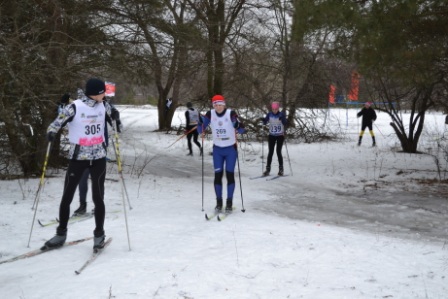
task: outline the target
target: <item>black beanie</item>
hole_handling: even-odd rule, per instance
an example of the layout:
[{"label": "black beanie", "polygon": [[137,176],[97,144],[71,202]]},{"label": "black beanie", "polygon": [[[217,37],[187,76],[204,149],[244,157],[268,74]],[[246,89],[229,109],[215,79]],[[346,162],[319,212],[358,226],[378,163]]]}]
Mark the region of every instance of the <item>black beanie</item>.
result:
[{"label": "black beanie", "polygon": [[87,96],[91,95],[95,96],[100,94],[105,93],[106,88],[105,87],[105,82],[99,79],[95,78],[90,78],[86,83],[85,93]]},{"label": "black beanie", "polygon": [[189,102],[185,105],[189,108],[192,108],[193,106],[191,102]]}]

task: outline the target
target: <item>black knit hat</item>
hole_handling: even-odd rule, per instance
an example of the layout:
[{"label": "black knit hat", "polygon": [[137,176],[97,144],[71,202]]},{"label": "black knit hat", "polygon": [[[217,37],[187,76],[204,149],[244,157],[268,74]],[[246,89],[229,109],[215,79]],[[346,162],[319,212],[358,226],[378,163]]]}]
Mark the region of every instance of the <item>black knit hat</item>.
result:
[{"label": "black knit hat", "polygon": [[186,106],[188,107],[186,108],[192,108],[193,106],[191,102],[187,102]]},{"label": "black knit hat", "polygon": [[99,79],[95,78],[91,78],[86,82],[85,93],[87,96],[92,95],[99,95],[103,93],[105,93],[106,88],[105,86],[105,82]]}]

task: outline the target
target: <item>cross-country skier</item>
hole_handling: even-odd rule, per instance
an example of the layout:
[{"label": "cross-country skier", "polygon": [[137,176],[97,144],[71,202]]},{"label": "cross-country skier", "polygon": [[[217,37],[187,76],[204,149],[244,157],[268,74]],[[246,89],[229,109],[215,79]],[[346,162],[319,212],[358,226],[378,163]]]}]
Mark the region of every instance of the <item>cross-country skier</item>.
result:
[{"label": "cross-country skier", "polygon": [[193,130],[193,128],[197,127],[197,126],[199,122],[199,111],[194,108],[192,103],[188,102],[186,105],[188,109],[185,113],[186,123],[186,128],[188,147],[189,151],[188,155],[192,156],[193,155],[192,144],[192,137],[194,142],[199,148],[200,150],[200,155],[202,155],[203,151],[201,145],[198,141],[198,134],[197,130]]},{"label": "cross-country skier", "polygon": [[[86,169],[83,174],[79,183],[79,198],[80,206],[74,211],[74,215],[84,215],[87,210],[87,203],[86,199],[88,191],[88,181],[90,172],[89,169]],[[58,114],[62,112],[62,111],[68,104],[73,102],[68,92],[61,97],[60,103],[58,106]],[[119,111],[109,102],[113,113],[118,116],[118,119],[116,119],[117,128],[117,132],[120,133],[123,127],[121,122],[119,116]],[[108,130],[106,125],[104,134],[105,136],[105,140],[106,148],[108,145]],[[78,90],[78,98],[82,98],[84,93],[80,90]],[[112,126],[112,122],[108,123]]]},{"label": "cross-country skier", "polygon": [[372,147],[376,146],[376,142],[375,137],[373,130],[373,122],[376,120],[377,116],[375,111],[372,107],[371,108],[372,104],[371,102],[366,102],[365,105],[357,115],[358,118],[362,116],[362,123],[360,135],[359,134],[358,146],[360,146],[362,141],[363,135],[366,128],[367,126],[369,129],[369,131],[372,138]]},{"label": "cross-country skier", "polygon": [[271,170],[271,166],[275,145],[277,145],[276,150],[279,166],[279,170],[278,175],[283,176],[284,174],[283,159],[282,152],[282,148],[284,141],[285,128],[287,124],[286,116],[283,112],[279,111],[280,106],[279,102],[273,102],[271,105],[271,110],[265,117],[260,119],[264,125],[269,124],[268,149],[267,164],[266,169],[263,175],[268,176]]},{"label": "cross-country skier", "polygon": [[214,186],[217,203],[214,210],[221,211],[223,204],[223,192],[222,179],[225,171],[227,182],[227,197],[225,210],[228,212],[232,211],[233,195],[235,187],[235,178],[234,173],[237,157],[236,131],[241,134],[245,132],[243,127],[238,118],[236,112],[230,109],[226,108],[225,98],[221,95],[216,95],[212,97],[213,109],[209,111],[202,117],[197,129],[198,133],[203,133],[208,126],[211,126],[213,141],[213,162],[215,175],[214,180]]},{"label": "cross-country skier", "polygon": [[52,143],[58,131],[67,124],[69,132],[68,137],[70,142],[69,159],[70,159],[65,179],[63,193],[59,210],[59,217],[60,221],[56,231],[56,235],[45,243],[44,247],[53,248],[62,246],[66,242],[67,226],[70,215],[70,205],[72,201],[77,187],[85,170],[89,168],[92,181],[92,195],[95,206],[95,222],[96,226],[94,232],[94,249],[103,248],[105,238],[104,225],[105,213],[104,196],[104,187],[106,168],[106,148],[104,132],[106,124],[106,118],[117,119],[116,113],[112,113],[111,107],[107,102],[103,103],[105,96],[105,82],[96,78],[91,78],[86,82],[85,95],[80,99],[75,100],[73,103],[67,105],[50,125],[47,130],[47,139]]}]

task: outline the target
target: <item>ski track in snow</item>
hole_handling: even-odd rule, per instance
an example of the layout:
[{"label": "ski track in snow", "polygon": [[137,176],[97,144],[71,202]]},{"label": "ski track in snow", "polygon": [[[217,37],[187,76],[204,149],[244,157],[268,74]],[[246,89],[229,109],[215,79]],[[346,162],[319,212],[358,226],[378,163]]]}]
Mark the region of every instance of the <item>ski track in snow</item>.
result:
[{"label": "ski track in snow", "polygon": [[[448,246],[446,242],[448,223],[447,187],[416,185],[415,179],[437,177],[433,158],[427,155],[398,154],[391,151],[396,141],[388,130],[388,117],[380,113],[376,123],[382,134],[376,129],[378,148],[369,148],[365,133],[365,146],[354,146],[357,135],[357,118],[351,115],[347,141],[315,144],[288,143],[289,160],[284,149],[285,173],[290,175],[290,164],[294,174],[271,181],[248,179],[261,174],[261,143],[240,144],[240,172],[236,174],[235,204],[237,208],[232,216],[221,222],[204,220],[204,213],[213,211],[214,203],[212,156],[204,155],[204,197],[202,197],[202,160],[195,147],[195,157],[186,157],[187,147],[185,138],[168,148],[179,136],[154,131],[158,125],[156,109],[119,106],[125,131],[120,135],[120,148],[123,158],[123,173],[133,209],[127,211],[131,248],[129,252],[120,182],[106,180],[106,236],[115,240],[79,277],[73,273],[91,256],[92,244],[88,242],[0,266],[0,295],[4,298],[289,298],[447,298]],[[31,208],[38,184],[38,178],[0,183],[2,196],[0,206],[0,261],[39,247],[54,234],[54,226],[44,227],[34,225],[30,248],[26,248],[34,212]],[[49,220],[57,216],[65,171],[49,169],[54,177],[46,179],[36,214],[38,219]],[[93,235],[94,219],[69,225],[68,241]],[[108,163],[108,178],[119,180],[115,164]],[[245,212],[241,212],[242,199],[238,174],[240,174]],[[345,117],[345,112],[336,112],[328,119]],[[211,141],[205,141],[205,153],[211,151]],[[278,166],[274,155],[272,168],[275,174]],[[176,119],[183,119],[184,110],[179,110]],[[77,207],[78,198],[75,194],[72,210]],[[265,142],[264,156],[266,160],[267,147]],[[344,118],[334,123],[345,123]],[[24,199],[19,182],[24,190]]]}]

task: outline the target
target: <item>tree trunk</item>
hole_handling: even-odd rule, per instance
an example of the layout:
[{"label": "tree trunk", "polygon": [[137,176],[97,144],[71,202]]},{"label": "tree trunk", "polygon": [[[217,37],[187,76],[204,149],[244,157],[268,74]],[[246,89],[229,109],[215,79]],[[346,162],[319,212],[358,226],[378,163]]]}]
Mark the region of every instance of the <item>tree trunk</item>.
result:
[{"label": "tree trunk", "polygon": [[404,132],[402,132],[394,122],[391,122],[390,124],[394,130],[400,142],[403,151],[407,153],[417,153],[418,138],[416,139],[412,138],[408,138]]}]

